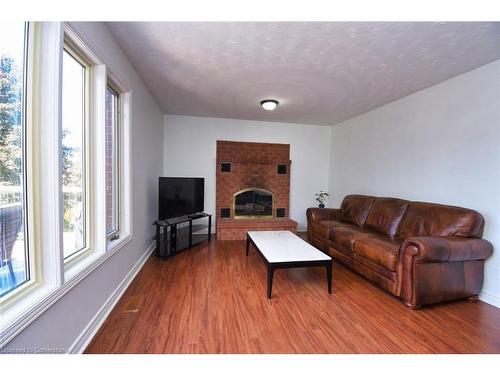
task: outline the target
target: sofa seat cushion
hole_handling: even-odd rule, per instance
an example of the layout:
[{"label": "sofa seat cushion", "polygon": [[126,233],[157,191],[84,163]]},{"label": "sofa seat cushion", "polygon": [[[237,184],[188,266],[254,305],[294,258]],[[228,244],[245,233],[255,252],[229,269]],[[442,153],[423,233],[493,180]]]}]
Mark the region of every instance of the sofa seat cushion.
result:
[{"label": "sofa seat cushion", "polygon": [[399,249],[402,242],[401,240],[394,240],[381,236],[372,236],[374,237],[361,238],[354,243],[354,252],[356,256],[360,256],[371,261],[372,262],[383,267],[388,270],[395,272],[396,270]]},{"label": "sofa seat cushion", "polygon": [[339,224],[339,222],[332,220],[323,220],[321,221],[312,223],[311,226],[313,233],[314,233],[327,239],[329,238],[330,230],[331,227],[337,224]]},{"label": "sofa seat cushion", "polygon": [[360,228],[355,225],[347,224],[343,223],[339,223],[331,227],[330,232],[329,239],[335,244],[351,252],[353,251],[353,244],[358,240],[362,238],[373,236],[373,232]]}]

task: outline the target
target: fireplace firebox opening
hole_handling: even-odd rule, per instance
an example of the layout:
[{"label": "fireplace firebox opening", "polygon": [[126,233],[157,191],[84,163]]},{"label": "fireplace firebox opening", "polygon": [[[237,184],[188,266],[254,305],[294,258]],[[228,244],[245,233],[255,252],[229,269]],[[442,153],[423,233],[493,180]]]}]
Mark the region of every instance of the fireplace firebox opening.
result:
[{"label": "fireplace firebox opening", "polygon": [[267,190],[259,188],[247,188],[237,192],[233,195],[234,219],[251,219],[274,218],[274,194]]}]

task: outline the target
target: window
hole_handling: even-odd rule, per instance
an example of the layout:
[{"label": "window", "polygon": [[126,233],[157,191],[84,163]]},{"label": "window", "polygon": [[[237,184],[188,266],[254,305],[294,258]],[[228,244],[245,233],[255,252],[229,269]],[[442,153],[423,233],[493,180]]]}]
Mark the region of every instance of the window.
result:
[{"label": "window", "polygon": [[0,348],[27,324],[131,240],[130,139],[130,114],[131,92],[94,52],[70,25],[56,22],[1,22],[0,27],[0,315]]},{"label": "window", "polygon": [[105,125],[106,183],[106,232],[108,239],[116,239],[119,234],[119,167],[119,152],[118,148],[119,142],[119,94],[109,84],[106,89],[105,108]]},{"label": "window", "polygon": [[25,82],[27,27],[23,22],[1,22],[0,27],[0,297],[7,295],[30,279],[30,274],[26,218],[26,173],[25,138]]},{"label": "window", "polygon": [[63,54],[62,97],[62,174],[63,210],[63,248],[64,260],[87,248],[87,219],[88,215],[87,202],[88,202],[86,185],[87,177],[86,152],[86,125],[88,120],[87,111],[88,106],[87,99],[87,84],[88,68],[80,57],[68,47],[65,47]]}]

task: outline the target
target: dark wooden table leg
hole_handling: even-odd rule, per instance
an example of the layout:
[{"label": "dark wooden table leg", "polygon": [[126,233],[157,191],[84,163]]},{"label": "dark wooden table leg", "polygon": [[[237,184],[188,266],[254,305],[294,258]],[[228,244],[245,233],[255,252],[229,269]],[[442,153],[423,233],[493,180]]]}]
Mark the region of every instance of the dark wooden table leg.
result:
[{"label": "dark wooden table leg", "polygon": [[328,293],[331,294],[332,292],[332,261],[330,261],[327,265],[326,267],[327,275]]},{"label": "dark wooden table leg", "polygon": [[268,266],[268,271],[267,290],[267,295],[268,299],[271,299],[272,297],[272,286],[273,282],[274,268],[270,266]]},{"label": "dark wooden table leg", "polygon": [[250,241],[248,233],[247,235],[246,250],[246,256],[250,255],[249,254],[249,249]]}]

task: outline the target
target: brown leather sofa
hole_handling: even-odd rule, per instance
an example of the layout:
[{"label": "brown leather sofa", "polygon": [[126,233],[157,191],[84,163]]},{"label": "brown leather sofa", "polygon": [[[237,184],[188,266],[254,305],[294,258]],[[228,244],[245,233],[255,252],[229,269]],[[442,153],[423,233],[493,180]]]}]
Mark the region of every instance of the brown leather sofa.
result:
[{"label": "brown leather sofa", "polygon": [[312,244],[389,292],[403,299],[404,303],[413,308],[435,303],[463,298],[476,299],[482,287],[485,260],[493,253],[493,247],[488,241],[481,239],[485,220],[478,212],[463,208],[423,202],[414,202],[393,198],[381,198],[359,195],[349,195],[344,198],[340,209],[314,208],[307,208],[308,238]]}]

